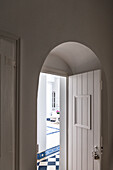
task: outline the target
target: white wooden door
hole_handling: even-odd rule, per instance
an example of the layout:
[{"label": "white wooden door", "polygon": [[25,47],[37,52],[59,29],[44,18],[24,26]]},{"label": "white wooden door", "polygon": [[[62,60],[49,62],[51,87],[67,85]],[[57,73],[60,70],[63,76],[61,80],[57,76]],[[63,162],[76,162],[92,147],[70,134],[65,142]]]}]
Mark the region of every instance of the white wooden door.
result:
[{"label": "white wooden door", "polygon": [[[68,170],[101,170],[101,71],[99,70],[95,70],[97,71],[93,71],[85,73],[72,76],[69,77],[69,110],[68,119],[69,123],[68,136]],[[96,145],[98,148],[93,149]],[[93,151],[93,155],[92,157],[92,153]]]},{"label": "white wooden door", "polygon": [[15,170],[15,122],[16,102],[16,70],[15,66],[16,54],[15,48],[16,50],[15,43],[12,41],[10,41],[6,39],[2,39],[1,37],[0,42],[0,170]]}]

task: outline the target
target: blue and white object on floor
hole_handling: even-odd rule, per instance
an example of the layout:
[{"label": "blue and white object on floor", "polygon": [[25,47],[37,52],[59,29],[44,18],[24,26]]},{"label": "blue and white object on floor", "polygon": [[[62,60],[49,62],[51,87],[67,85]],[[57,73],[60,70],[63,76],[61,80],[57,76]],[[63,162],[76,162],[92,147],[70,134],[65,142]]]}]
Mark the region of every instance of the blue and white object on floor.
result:
[{"label": "blue and white object on floor", "polygon": [[43,160],[37,163],[37,170],[59,170],[59,160],[60,156],[59,153],[57,154],[45,159],[46,160]]},{"label": "blue and white object on floor", "polygon": [[47,150],[37,154],[37,160],[39,160],[50,155],[55,153],[59,151],[60,151],[60,145],[54,147],[47,149]]}]

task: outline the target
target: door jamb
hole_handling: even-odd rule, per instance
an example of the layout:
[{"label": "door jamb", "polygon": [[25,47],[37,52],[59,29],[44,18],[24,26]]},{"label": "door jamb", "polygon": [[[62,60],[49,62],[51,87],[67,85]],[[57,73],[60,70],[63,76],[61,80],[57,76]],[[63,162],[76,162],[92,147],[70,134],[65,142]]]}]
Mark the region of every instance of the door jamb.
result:
[{"label": "door jamb", "polygon": [[68,102],[69,104],[68,100],[69,100],[68,96],[69,82],[68,75],[66,78],[66,170],[68,170],[68,126],[69,128],[68,121],[69,123],[68,118],[69,118],[68,113]]},{"label": "door jamb", "polygon": [[0,38],[5,39],[11,41],[13,41],[15,43],[16,47],[16,103],[15,101],[16,105],[15,121],[15,170],[19,170],[19,147],[20,145],[19,140],[20,142],[19,138],[20,139],[19,135],[20,133],[19,129],[20,129],[19,123],[20,125],[20,108],[19,110],[20,106],[20,101],[19,103],[20,99],[20,37],[17,36],[8,32],[1,30],[0,31]]},{"label": "door jamb", "polygon": [[[56,69],[51,68],[53,69],[46,68],[48,69],[43,69],[39,72],[42,73],[40,72],[45,73],[59,76],[66,77],[66,170],[68,170],[68,76],[69,76],[66,72],[60,71]],[[39,82],[38,83],[39,85]],[[36,130],[37,132],[37,129]]]}]

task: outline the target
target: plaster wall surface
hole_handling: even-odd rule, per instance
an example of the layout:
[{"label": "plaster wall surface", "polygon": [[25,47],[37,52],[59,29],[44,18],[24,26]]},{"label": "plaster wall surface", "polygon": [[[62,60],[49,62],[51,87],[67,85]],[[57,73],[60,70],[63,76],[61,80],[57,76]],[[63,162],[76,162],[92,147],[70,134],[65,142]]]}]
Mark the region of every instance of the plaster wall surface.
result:
[{"label": "plaster wall surface", "polygon": [[39,152],[43,152],[42,151],[46,150],[46,101],[47,103],[46,98],[46,94],[47,90],[46,85],[46,75],[41,74],[40,77],[40,82],[38,94],[37,105],[38,105],[37,110],[37,120],[38,124],[37,129],[37,144],[39,144]]},{"label": "plaster wall surface", "polygon": [[0,30],[7,31],[16,35],[21,38],[21,49],[20,90],[21,88],[20,95],[20,151],[19,170],[35,170],[36,164],[36,122],[37,100],[38,78],[42,65],[46,57],[51,50],[58,45],[64,42],[70,41],[82,43],[91,49],[98,57],[102,65],[104,71],[103,76],[104,81],[103,102],[103,120],[108,119],[108,125],[104,124],[103,127],[105,153],[103,159],[103,165],[102,170],[113,170],[113,156],[112,152],[113,148],[113,135],[112,131],[113,127],[113,103],[112,105],[113,97],[113,46],[113,9],[112,0],[106,0],[102,1],[94,0],[88,0],[84,1],[80,0],[64,0],[60,1],[46,0],[31,0],[33,1],[25,0],[16,1],[14,0],[9,1],[7,0],[0,0]]}]

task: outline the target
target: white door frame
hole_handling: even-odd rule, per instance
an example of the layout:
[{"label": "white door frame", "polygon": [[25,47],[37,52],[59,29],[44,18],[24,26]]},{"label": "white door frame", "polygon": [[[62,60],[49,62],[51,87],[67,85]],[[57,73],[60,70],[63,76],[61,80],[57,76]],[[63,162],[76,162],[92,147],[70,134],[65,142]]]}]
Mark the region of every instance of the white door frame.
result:
[{"label": "white door frame", "polygon": [[[0,30],[0,37],[1,39],[5,39],[11,41],[13,41],[16,45],[16,103],[15,101],[16,105],[15,108],[16,106],[15,121],[15,129],[16,127],[15,132],[15,170],[19,170],[19,119],[20,121],[19,114],[19,109],[20,93],[20,38],[17,36],[8,32]],[[1,126],[0,128],[0,134],[1,132]]]},{"label": "white door frame", "polygon": [[[65,159],[66,165],[66,169],[64,170],[68,170],[68,76],[69,76],[67,72],[66,74],[66,72],[51,68],[45,67],[44,66],[40,72],[41,74],[41,72],[44,73],[55,75],[61,76],[66,78],[66,130],[65,128],[66,132],[66,161]],[[36,130],[37,132],[37,129]]]},{"label": "white door frame", "polygon": [[[68,151],[69,153],[68,149],[69,145],[68,144],[68,139],[69,125],[69,120],[68,122],[69,114],[68,116],[69,110],[68,111],[69,107],[69,95],[68,97],[69,93],[68,95],[69,81],[69,77],[68,73],[55,69],[52,68],[52,69],[45,67],[47,68],[44,67],[41,71],[41,72],[50,74],[62,76],[66,77],[66,170],[71,170],[69,169],[68,168],[68,160],[69,162],[68,157]],[[101,110],[101,105],[100,108]],[[100,119],[99,121],[101,121]],[[73,111],[73,108],[72,109]],[[102,147],[102,144],[101,145]]]}]

